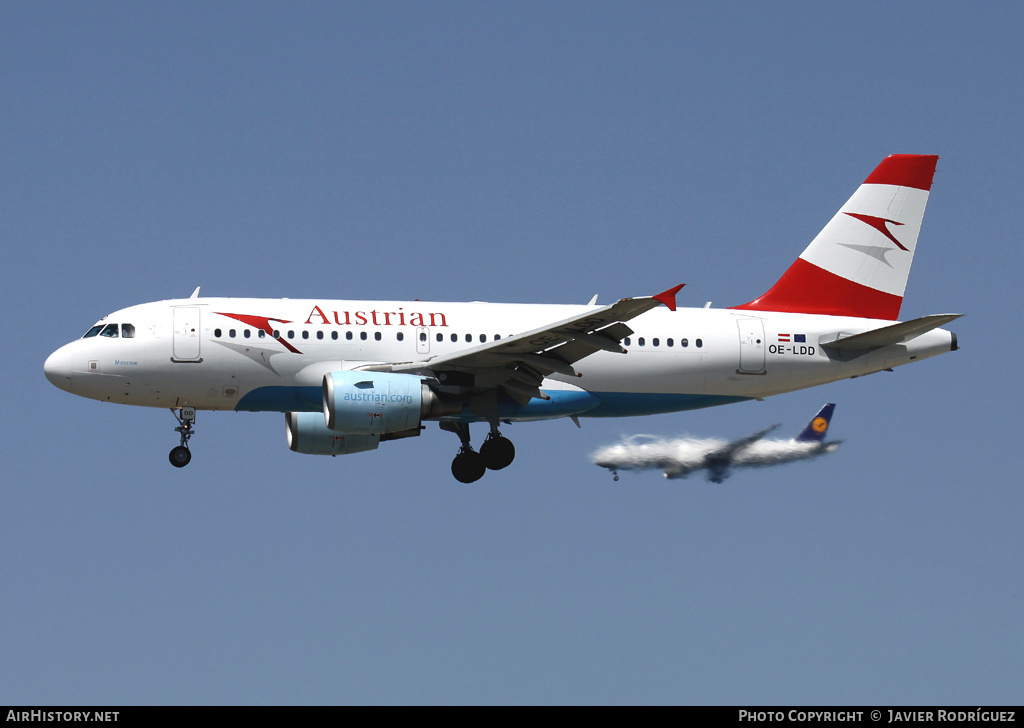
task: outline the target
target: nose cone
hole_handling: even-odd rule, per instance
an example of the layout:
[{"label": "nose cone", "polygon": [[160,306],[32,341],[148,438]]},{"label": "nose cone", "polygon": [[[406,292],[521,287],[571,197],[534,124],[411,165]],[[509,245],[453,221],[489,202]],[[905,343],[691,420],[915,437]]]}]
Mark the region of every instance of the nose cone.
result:
[{"label": "nose cone", "polygon": [[43,367],[46,378],[55,386],[65,391],[71,391],[72,357],[66,345],[52,353],[46,360]]}]

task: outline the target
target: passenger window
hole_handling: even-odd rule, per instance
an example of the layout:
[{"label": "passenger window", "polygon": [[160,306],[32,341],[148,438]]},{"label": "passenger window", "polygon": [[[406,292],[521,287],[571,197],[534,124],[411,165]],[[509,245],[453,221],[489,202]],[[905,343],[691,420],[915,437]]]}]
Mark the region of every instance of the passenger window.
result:
[{"label": "passenger window", "polygon": [[652,341],[652,346],[657,347],[659,346],[659,342],[660,343],[658,338],[653,338]]},{"label": "passenger window", "polygon": [[309,336],[309,334],[308,330],[305,330],[301,332],[302,337],[304,340],[308,340]]},{"label": "passenger window", "polygon": [[318,329],[316,338],[321,341],[324,337],[323,331],[319,331]]},{"label": "passenger window", "polygon": [[99,332],[103,329],[103,325],[102,324],[92,327],[82,338],[88,338],[93,337],[99,334]]},{"label": "passenger window", "polygon": [[367,334],[364,330],[363,332],[360,332],[360,340],[361,340],[365,341],[367,338]]},{"label": "passenger window", "polygon": [[688,339],[684,338],[680,340],[680,345],[685,348],[688,347]]},{"label": "passenger window", "polygon": [[353,338],[353,332],[349,331],[347,331],[345,335],[347,340],[351,341]]},{"label": "passenger window", "polygon": [[379,331],[374,333],[374,339],[377,341],[381,341],[382,337],[381,331],[380,333]]},{"label": "passenger window", "polygon": [[673,347],[674,345],[674,341],[671,337],[666,340],[666,346],[669,347]]},{"label": "passenger window", "polygon": [[219,328],[214,329],[214,334],[215,338],[220,338],[222,334],[222,330]]},{"label": "passenger window", "polygon": [[130,324],[121,324],[121,334],[123,338],[135,338],[135,329],[134,325]]},{"label": "passenger window", "polygon": [[631,341],[630,337],[626,337],[624,340],[624,344],[627,346],[631,346]]},{"label": "passenger window", "polygon": [[645,338],[643,337],[639,337],[638,340],[638,346],[642,347],[645,346]]},{"label": "passenger window", "polygon": [[111,338],[118,338],[119,335],[118,330],[118,324],[107,324],[100,333],[101,336]]},{"label": "passenger window", "polygon": [[458,339],[457,334],[453,333],[452,335],[451,333],[451,341],[453,342],[457,342]]},{"label": "passenger window", "polygon": [[244,338],[250,338],[251,336],[251,332],[249,329],[245,329],[243,333]]},{"label": "passenger window", "polygon": [[422,332],[421,331],[419,335],[419,339],[422,343],[427,341],[427,337],[426,333]]},{"label": "passenger window", "polygon": [[399,341],[400,342],[404,340],[404,335],[402,332],[398,332],[396,336],[398,342]]},{"label": "passenger window", "polygon": [[468,343],[472,343],[472,335],[470,334],[466,334],[465,337],[466,342]]},{"label": "passenger window", "polygon": [[234,329],[230,329],[228,333],[229,337],[231,338],[235,338],[236,334],[236,330]]},{"label": "passenger window", "polygon": [[261,329],[260,329],[258,333],[258,338],[265,338],[266,334],[265,330]]},{"label": "passenger window", "polygon": [[482,334],[479,337],[479,339],[481,343],[485,343],[486,341],[486,335]]},{"label": "passenger window", "polygon": [[443,336],[441,333],[437,333],[439,334],[436,334],[436,341],[438,342],[442,342],[443,340]]},{"label": "passenger window", "polygon": [[702,339],[699,339],[699,338],[695,340],[696,345],[698,348],[702,348],[703,344]]},{"label": "passenger window", "polygon": [[338,333],[337,331],[333,331],[331,335],[332,340],[336,340],[340,337],[338,337]]}]

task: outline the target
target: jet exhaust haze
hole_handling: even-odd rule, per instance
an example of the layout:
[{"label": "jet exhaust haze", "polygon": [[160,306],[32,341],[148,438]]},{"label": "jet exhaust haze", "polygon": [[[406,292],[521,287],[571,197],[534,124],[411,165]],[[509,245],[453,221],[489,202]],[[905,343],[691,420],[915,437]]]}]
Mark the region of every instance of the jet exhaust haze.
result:
[{"label": "jet exhaust haze", "polygon": [[796,438],[780,440],[763,439],[779,425],[775,425],[738,440],[687,437],[667,438],[644,435],[627,436],[620,442],[597,450],[591,457],[594,463],[611,470],[617,480],[619,470],[661,470],[666,478],[674,479],[682,478],[697,470],[708,470],[708,479],[714,482],[721,482],[730,475],[732,469],[743,467],[765,467],[814,458],[836,451],[840,441],[823,442],[835,405],[827,403]]}]

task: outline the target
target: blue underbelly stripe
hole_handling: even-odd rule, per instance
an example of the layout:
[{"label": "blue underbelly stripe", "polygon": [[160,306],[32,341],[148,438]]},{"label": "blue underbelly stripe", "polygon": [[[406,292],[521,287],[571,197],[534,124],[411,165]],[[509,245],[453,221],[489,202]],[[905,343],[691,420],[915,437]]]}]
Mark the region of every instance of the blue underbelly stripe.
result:
[{"label": "blue underbelly stripe", "polygon": [[[499,396],[499,418],[504,419],[543,419],[572,416],[591,417],[617,417],[649,415],[699,409],[748,400],[750,397],[699,394],[637,393],[562,391],[548,391],[551,399],[547,401],[534,399],[525,405],[520,405],[504,395]],[[238,403],[235,409],[239,411],[306,412],[318,412],[322,410],[322,389],[316,386],[297,387],[271,386],[258,388],[247,393]],[[475,421],[484,419],[468,412],[461,417],[445,418]]]},{"label": "blue underbelly stripe", "polygon": [[269,386],[257,388],[249,392],[241,398],[235,408],[238,411],[307,412],[317,412],[322,411],[322,388],[318,386],[293,387],[285,386]]}]

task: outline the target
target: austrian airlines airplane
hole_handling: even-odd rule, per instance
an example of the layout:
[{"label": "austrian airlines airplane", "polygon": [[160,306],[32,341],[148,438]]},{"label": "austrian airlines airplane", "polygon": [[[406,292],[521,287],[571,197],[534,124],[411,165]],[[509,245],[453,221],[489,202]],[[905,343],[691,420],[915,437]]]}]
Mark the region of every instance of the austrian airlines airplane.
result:
[{"label": "austrian airlines airplane", "polygon": [[[451,466],[455,477],[466,484],[513,462],[515,446],[498,432],[501,423],[570,417],[618,417],[682,411],[765,397],[885,370],[957,349],[956,335],[940,328],[960,314],[931,315],[901,323],[897,321],[938,157],[896,154],[883,160],[769,292],[748,303],[725,309],[677,309],[675,297],[681,285],[651,297],[624,299],[606,306],[382,301],[200,298],[198,287],[190,298],[135,305],[104,317],[80,338],[53,352],[43,365],[46,378],[63,390],[96,400],[172,409],[181,443],[169,453],[173,466],[188,465],[196,409],[285,412],[289,448],[302,454],[341,455],[377,449],[381,442],[419,435],[428,420],[459,436],[462,445]],[[477,453],[471,445],[469,427],[476,421],[489,424],[489,434]]]}]

